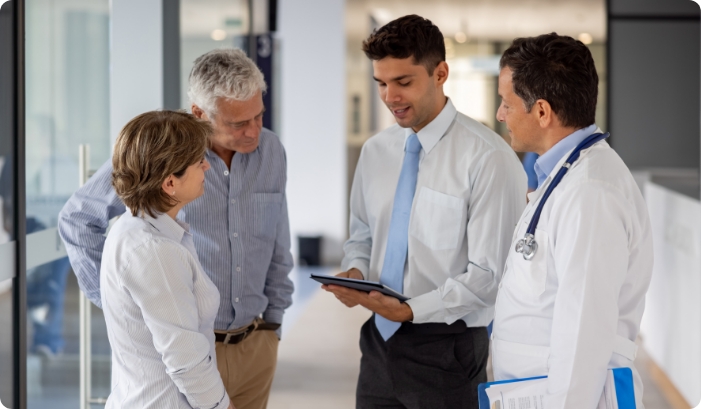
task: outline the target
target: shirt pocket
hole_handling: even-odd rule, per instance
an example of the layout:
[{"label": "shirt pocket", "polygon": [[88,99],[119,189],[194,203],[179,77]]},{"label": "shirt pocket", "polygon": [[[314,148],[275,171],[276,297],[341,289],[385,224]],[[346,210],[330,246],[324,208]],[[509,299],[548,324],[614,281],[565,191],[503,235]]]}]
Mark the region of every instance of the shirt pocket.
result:
[{"label": "shirt pocket", "polygon": [[533,345],[504,341],[494,336],[492,340],[492,352],[493,368],[495,379],[502,379],[525,378],[540,376],[547,376],[549,371],[549,366],[550,348],[546,346]]},{"label": "shirt pocket", "polygon": [[253,235],[259,238],[266,239],[273,239],[276,235],[276,227],[280,214],[281,203],[283,198],[283,193],[252,193],[254,210]]},{"label": "shirt pocket", "polygon": [[428,247],[435,250],[442,250],[453,249],[457,247],[462,229],[463,214],[465,210],[465,200],[424,187],[422,187],[419,193],[409,233]]},{"label": "shirt pocket", "polygon": [[[541,229],[536,229],[535,234],[535,240],[537,244],[537,250],[531,260],[525,260],[521,253],[515,253],[513,259],[512,267],[520,287],[524,288],[526,292],[534,297],[539,297],[545,290],[547,278],[547,256],[549,243],[547,232]],[[511,251],[515,252],[513,246]]]}]

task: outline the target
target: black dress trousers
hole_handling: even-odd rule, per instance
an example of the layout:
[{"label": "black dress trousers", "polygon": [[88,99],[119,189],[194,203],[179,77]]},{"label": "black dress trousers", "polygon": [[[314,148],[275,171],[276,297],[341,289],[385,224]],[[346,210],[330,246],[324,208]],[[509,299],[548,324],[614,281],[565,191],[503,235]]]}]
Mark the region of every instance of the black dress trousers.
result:
[{"label": "black dress trousers", "polygon": [[489,345],[486,327],[468,328],[462,319],[451,325],[437,323],[421,324],[403,323],[399,330],[385,343],[375,325],[373,316],[362,326],[360,341],[362,356],[356,395],[356,409],[388,408],[425,409],[478,409],[477,384],[487,381],[486,370]]}]

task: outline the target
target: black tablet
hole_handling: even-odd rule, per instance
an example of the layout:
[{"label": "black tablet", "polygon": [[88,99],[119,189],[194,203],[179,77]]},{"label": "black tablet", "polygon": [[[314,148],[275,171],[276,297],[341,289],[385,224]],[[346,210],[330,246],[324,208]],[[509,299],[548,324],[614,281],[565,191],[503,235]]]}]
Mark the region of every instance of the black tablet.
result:
[{"label": "black tablet", "polygon": [[324,275],[311,274],[310,278],[311,278],[323,284],[330,284],[342,286],[366,292],[374,291],[378,291],[386,295],[394,297],[403,302],[409,300],[409,298],[382,284],[381,283],[355,279],[346,278]]}]

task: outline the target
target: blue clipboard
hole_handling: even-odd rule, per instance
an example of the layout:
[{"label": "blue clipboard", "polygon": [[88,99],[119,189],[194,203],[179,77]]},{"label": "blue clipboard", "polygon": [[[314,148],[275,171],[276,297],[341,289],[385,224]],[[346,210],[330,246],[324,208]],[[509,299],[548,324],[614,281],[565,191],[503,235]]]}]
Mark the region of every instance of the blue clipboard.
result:
[{"label": "blue clipboard", "polygon": [[636,403],[634,391],[634,383],[631,369],[627,367],[622,368],[616,368],[612,369],[614,376],[614,381],[616,392],[617,401],[619,409],[636,409]]},{"label": "blue clipboard", "polygon": [[[616,398],[619,409],[636,409],[633,378],[631,369],[627,367],[622,368],[616,368],[612,369],[614,379],[614,383],[616,391]],[[479,409],[490,409],[489,404],[489,399],[486,393],[486,389],[492,385],[525,381],[530,380],[546,378],[545,376],[535,377],[482,383],[478,385],[478,395]]]},{"label": "blue clipboard", "polygon": [[540,376],[538,377],[524,378],[509,380],[496,381],[492,382],[482,383],[478,385],[478,395],[479,409],[490,409],[489,404],[489,399],[486,392],[486,389],[493,385],[511,383],[531,380],[538,379],[546,378],[546,376]]}]

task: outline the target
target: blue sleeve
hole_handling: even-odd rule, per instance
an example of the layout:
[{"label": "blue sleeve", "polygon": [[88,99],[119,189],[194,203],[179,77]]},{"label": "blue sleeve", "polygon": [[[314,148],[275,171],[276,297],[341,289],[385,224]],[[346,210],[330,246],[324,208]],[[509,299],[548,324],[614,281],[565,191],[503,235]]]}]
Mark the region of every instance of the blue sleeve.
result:
[{"label": "blue sleeve", "polygon": [[534,169],[535,163],[539,156],[538,154],[532,152],[528,152],[524,154],[523,162],[523,166],[528,178],[528,187],[530,190],[534,190],[538,188],[538,183],[537,176]]},{"label": "blue sleeve", "polygon": [[65,244],[67,253],[81,289],[96,306],[101,307],[100,285],[99,281],[102,252],[105,241],[105,234],[111,219],[124,213],[126,208],[117,195],[111,185],[112,166],[111,160],[106,163],[90,178],[88,182],[74,193],[67,202],[59,214],[58,227],[59,233]]},{"label": "blue sleeve", "polygon": [[[294,285],[289,277],[289,274],[293,267],[293,259],[290,250],[291,243],[289,221],[286,195],[284,195],[282,203],[281,215],[276,227],[277,233],[274,249],[267,275],[264,293],[268,297],[269,303],[267,308],[263,315],[263,319],[267,322],[276,323],[282,323],[284,311],[292,304],[292,294],[294,289]],[[285,168],[283,171],[283,186],[286,186],[286,156],[285,158]],[[281,334],[281,327],[276,331],[279,338]]]}]

